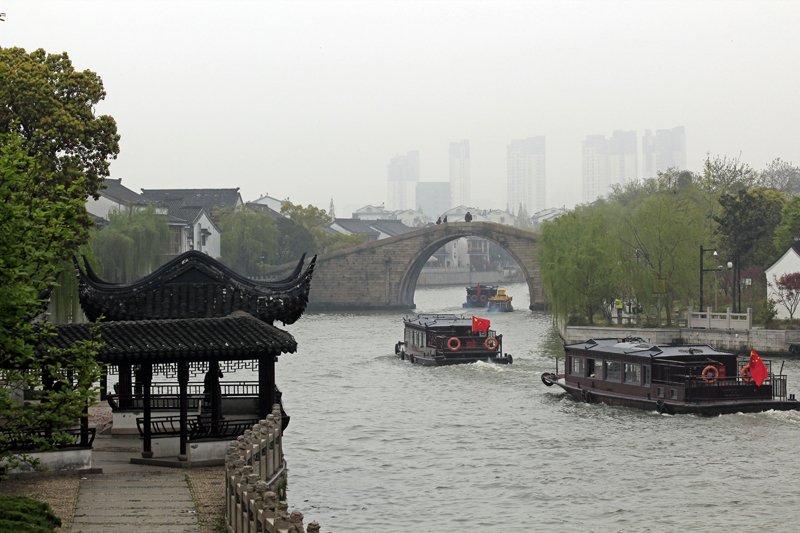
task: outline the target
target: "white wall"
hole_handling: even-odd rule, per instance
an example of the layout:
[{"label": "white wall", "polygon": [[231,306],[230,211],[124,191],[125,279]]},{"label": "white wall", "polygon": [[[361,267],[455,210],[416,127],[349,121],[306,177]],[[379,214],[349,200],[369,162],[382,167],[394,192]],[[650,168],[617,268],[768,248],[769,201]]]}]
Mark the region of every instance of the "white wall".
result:
[{"label": "white wall", "polygon": [[[791,247],[780,259],[765,271],[768,285],[767,294],[767,298],[777,301],[775,297],[776,290],[771,286],[775,284],[774,277],[779,278],[786,274],[800,272],[800,256]],[[789,319],[789,313],[785,307],[776,303],[776,309],[778,312],[777,318],[784,320]],[[800,309],[795,314],[795,318],[798,318]]]}]

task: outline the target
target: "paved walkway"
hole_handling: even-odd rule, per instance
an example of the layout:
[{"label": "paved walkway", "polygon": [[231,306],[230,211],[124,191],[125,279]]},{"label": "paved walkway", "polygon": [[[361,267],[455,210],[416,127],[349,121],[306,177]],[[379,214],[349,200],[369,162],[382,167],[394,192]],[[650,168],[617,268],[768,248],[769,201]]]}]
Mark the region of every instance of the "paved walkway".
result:
[{"label": "paved walkway", "polygon": [[92,464],[93,468],[102,468],[103,474],[85,475],[81,478],[78,500],[71,532],[76,533],[84,532],[135,533],[147,532],[160,533],[201,531],[196,506],[192,498],[185,472],[144,465],[130,464],[130,457],[140,456],[141,441],[137,438],[113,437],[109,435],[98,435],[94,442]]},{"label": "paved walkway", "polygon": [[88,475],[81,479],[79,495],[71,533],[90,532],[138,533],[143,532],[164,533],[181,532],[197,532],[201,530],[196,510],[185,475],[181,473],[148,473],[144,475]]}]

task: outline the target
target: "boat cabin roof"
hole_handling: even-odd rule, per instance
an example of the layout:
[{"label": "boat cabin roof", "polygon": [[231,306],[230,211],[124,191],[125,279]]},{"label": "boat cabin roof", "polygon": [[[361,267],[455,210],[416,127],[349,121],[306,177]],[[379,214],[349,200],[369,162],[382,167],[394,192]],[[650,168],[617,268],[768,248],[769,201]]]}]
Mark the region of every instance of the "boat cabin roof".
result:
[{"label": "boat cabin roof", "polygon": [[640,338],[628,338],[623,339],[616,338],[598,339],[591,339],[585,342],[568,345],[564,345],[566,350],[579,350],[599,355],[609,355],[651,357],[662,359],[693,359],[699,356],[704,357],[731,356],[735,354],[719,351],[708,345],[666,345],[649,343]]},{"label": "boat cabin roof", "polygon": [[442,329],[456,327],[472,327],[472,317],[467,318],[453,314],[420,314],[415,317],[403,319],[407,327],[412,327],[434,329]]}]

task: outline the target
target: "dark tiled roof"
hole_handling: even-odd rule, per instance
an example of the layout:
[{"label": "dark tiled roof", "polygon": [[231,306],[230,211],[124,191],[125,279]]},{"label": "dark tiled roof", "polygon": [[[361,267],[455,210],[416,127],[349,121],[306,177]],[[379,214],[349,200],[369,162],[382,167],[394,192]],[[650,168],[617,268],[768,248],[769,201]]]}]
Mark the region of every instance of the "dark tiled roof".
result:
[{"label": "dark tiled roof", "polygon": [[245,205],[252,209],[261,211],[269,214],[274,221],[278,220],[278,219],[284,217],[280,213],[271,208],[265,204],[261,204],[253,202],[249,202]]},{"label": "dark tiled roof", "polygon": [[136,205],[148,205],[153,203],[140,194],[129,189],[121,184],[122,179],[115,179],[107,178],[102,182],[107,187],[101,191],[101,195],[106,196],[128,203]]},{"label": "dark tiled roof", "polygon": [[272,282],[256,282],[241,276],[218,261],[198,251],[189,251],[175,258],[147,276],[130,284],[111,284],[98,277],[87,263],[85,272],[75,262],[80,303],[86,316],[93,322],[103,315],[105,321],[123,321],[165,319],[185,319],[223,317],[237,310],[244,311],[270,324],[277,320],[287,324],[294,323],[303,313],[306,307],[316,259],[311,260],[306,271],[302,271],[304,257],[300,259],[293,273],[283,280]]},{"label": "dark tiled roof", "polygon": [[92,327],[99,327],[100,340],[104,345],[99,349],[98,360],[110,364],[127,363],[162,363],[178,361],[233,360],[253,359],[265,356],[276,356],[282,353],[294,353],[298,345],[289,333],[261,321],[242,311],[227,317],[191,319],[108,322],[99,324],[64,324],[55,326],[57,335],[46,339],[38,349],[41,353],[50,347],[64,349],[71,347],[75,342],[90,339]]},{"label": "dark tiled roof", "polygon": [[185,207],[203,207],[208,213],[212,213],[217,209],[239,204],[241,200],[238,187],[228,189],[142,189],[142,195],[149,200],[166,205],[170,210]]}]

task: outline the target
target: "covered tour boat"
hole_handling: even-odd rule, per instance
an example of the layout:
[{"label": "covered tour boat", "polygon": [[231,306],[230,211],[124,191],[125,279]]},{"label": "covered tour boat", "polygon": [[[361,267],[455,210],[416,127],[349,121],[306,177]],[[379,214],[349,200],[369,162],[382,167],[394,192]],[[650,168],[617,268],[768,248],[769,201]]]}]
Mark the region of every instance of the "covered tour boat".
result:
[{"label": "covered tour boat", "polygon": [[404,340],[395,344],[395,353],[402,359],[407,359],[411,362],[427,366],[438,366],[481,361],[505,364],[513,363],[512,355],[502,353],[502,336],[489,328],[490,321],[474,317],[459,317],[453,314],[422,314],[412,318],[404,318],[405,328]]},{"label": "covered tour boat", "polygon": [[487,312],[509,312],[513,311],[512,302],[513,298],[511,296],[507,295],[505,290],[498,290],[497,295],[489,298],[487,308]]},{"label": "covered tour boat", "polygon": [[493,285],[484,285],[479,284],[466,287],[467,295],[466,302],[461,306],[465,308],[474,308],[476,307],[483,308],[487,307],[489,299],[497,295],[498,291],[498,287]]},{"label": "covered tour boat", "polygon": [[753,352],[750,360],[703,345],[682,346],[650,344],[639,338],[594,339],[581,343],[565,345],[566,365],[564,374],[544,373],[541,380],[548,386],[558,385],[576,399],[589,403],[601,403],[633,407],[669,414],[685,414],[717,415],[741,412],[758,412],[770,410],[800,410],[800,404],[793,394],[787,397],[786,378],[781,371],[773,374],[770,361],[763,361]]}]

